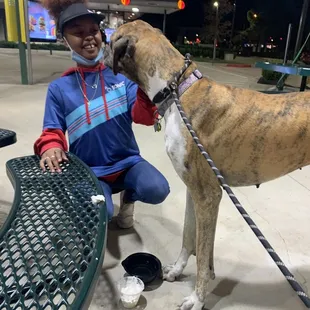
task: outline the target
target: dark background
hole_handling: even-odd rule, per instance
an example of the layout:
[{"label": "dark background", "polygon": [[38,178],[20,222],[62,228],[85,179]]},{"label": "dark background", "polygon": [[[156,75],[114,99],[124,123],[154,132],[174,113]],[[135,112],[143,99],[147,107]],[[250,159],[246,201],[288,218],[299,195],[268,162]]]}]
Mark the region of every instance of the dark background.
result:
[{"label": "dark background", "polygon": [[[271,37],[279,38],[281,37],[286,38],[289,23],[293,23],[293,28],[292,41],[296,39],[303,2],[303,0],[237,0],[235,31],[243,30],[249,26],[247,19],[247,14],[248,10],[252,9],[258,13],[263,15],[268,27],[268,32]],[[166,36],[172,41],[176,41],[178,35],[181,27],[187,27],[202,28],[204,24],[204,2],[211,2],[207,0],[185,0],[186,8],[182,11],[177,12],[167,16]],[[162,29],[163,21],[163,15],[145,14],[141,18],[154,26]],[[310,31],[310,7],[307,15],[309,16],[306,24],[305,35]]]}]

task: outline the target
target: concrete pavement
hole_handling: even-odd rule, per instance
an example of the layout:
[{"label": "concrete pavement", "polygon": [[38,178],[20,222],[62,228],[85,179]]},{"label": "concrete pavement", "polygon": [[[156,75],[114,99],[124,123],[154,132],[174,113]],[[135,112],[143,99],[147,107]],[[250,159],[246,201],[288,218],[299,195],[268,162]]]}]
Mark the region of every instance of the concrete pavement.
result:
[{"label": "concrete pavement", "polygon": [[[207,308],[211,310],[227,309],[232,310],[260,310],[264,309],[285,310],[303,310],[304,306],[225,194],[220,209],[215,248],[215,268],[217,279],[210,283]],[[135,131],[142,155],[166,175],[171,187],[171,193],[165,202],[157,206],[151,206],[140,203],[136,203],[136,220],[134,229],[127,231],[119,231],[111,223],[108,235],[108,245],[104,264],[90,310],[114,310],[119,309],[115,283],[125,273],[120,262],[130,254],[139,251],[148,251],[159,257],[163,264],[172,263],[176,260],[181,246],[185,201],[185,187],[175,172],[165,151],[163,132],[156,134],[152,128],[134,125]],[[253,219],[283,260],[308,292],[310,288],[310,256],[309,229],[310,215],[309,211],[310,191],[310,168],[308,167],[282,178],[262,185],[259,190],[254,187],[233,189]],[[16,54],[0,55],[0,84],[0,103],[0,127],[11,129],[17,132],[18,140],[16,144],[1,150],[0,175],[0,218],[4,219],[10,208],[14,194],[5,172],[5,162],[11,158],[31,154],[33,143],[40,133],[42,122],[47,83],[72,64],[64,54],[49,56],[49,51],[42,57],[39,51],[34,58],[35,70],[35,79],[41,83],[33,86],[18,86],[19,78]],[[159,282],[144,290],[138,309],[156,310],[161,309],[173,310],[181,300],[192,292],[194,286],[196,267],[193,256],[181,279],[175,283]],[[252,83],[260,72],[255,69],[238,69],[208,64],[200,64],[200,69],[214,80],[241,87],[254,87]],[[118,195],[114,201],[118,205]]]}]

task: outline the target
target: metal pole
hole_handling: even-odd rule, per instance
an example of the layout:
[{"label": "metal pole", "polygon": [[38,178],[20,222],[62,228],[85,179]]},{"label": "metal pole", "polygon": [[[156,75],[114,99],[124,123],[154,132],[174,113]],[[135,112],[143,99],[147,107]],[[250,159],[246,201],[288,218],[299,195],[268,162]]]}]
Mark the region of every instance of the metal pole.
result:
[{"label": "metal pole", "polygon": [[[22,41],[21,26],[20,17],[20,13],[18,0],[15,1],[16,19],[18,40],[19,52],[20,64],[21,76],[21,80],[22,84],[27,85],[28,83],[27,69],[26,56],[26,52],[25,45]],[[28,17],[27,20],[28,22]]]},{"label": "metal pole", "polygon": [[[308,42],[308,41],[310,38],[310,31],[303,45],[295,57],[292,62],[292,66],[293,65],[298,61],[301,54],[303,50]],[[281,84],[283,81],[288,75],[288,74],[283,73],[277,84],[277,88],[280,89],[279,87],[281,87]]]},{"label": "metal pole", "polygon": [[285,50],[285,52],[283,64],[285,65],[287,63],[287,59],[290,42],[292,29],[292,25],[290,22],[288,29],[287,40]]},{"label": "metal pole", "polygon": [[[287,61],[289,47],[290,43],[292,27],[292,24],[289,24],[287,38],[285,50],[284,60],[283,61],[283,65],[286,65]],[[277,84],[277,89],[281,91],[284,89],[284,78],[282,78],[286,75],[282,75],[282,76],[279,80]]]},{"label": "metal pole", "polygon": [[305,25],[307,15],[309,4],[309,0],[304,0],[302,11],[301,15],[299,28],[295,47],[294,56],[296,56],[300,48],[303,36]]},{"label": "metal pole", "polygon": [[217,5],[216,10],[216,26],[215,35],[214,42],[213,57],[213,62],[215,61],[216,57],[216,47],[217,43],[218,31],[218,12],[219,8]]},{"label": "metal pole", "polygon": [[236,12],[236,8],[237,0],[236,0],[234,4],[233,5],[233,12],[232,27],[231,32],[230,43],[230,47],[231,49],[233,44],[232,43],[234,32],[235,22]]},{"label": "metal pole", "polygon": [[24,6],[25,26],[24,24],[26,37],[27,47],[27,56],[28,64],[27,62],[28,72],[28,81],[31,86],[33,83],[33,76],[32,59],[31,48],[30,39],[30,35],[28,19],[28,0],[24,0]]},{"label": "metal pole", "polygon": [[163,33],[165,36],[166,32],[166,18],[167,12],[165,8],[164,12],[163,27]]}]

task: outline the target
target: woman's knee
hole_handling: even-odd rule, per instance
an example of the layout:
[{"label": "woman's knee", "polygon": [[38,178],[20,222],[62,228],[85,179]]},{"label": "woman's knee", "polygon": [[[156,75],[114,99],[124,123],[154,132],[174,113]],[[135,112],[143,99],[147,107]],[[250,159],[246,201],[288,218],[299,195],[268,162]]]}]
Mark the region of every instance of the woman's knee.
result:
[{"label": "woman's knee", "polygon": [[105,183],[101,181],[100,183],[103,190],[104,195],[105,197],[105,201],[108,218],[108,220],[109,222],[112,218],[114,214],[114,205],[112,199],[112,191],[110,187]]},{"label": "woman's knee", "polygon": [[170,189],[168,181],[163,177],[158,180],[149,181],[149,182],[146,181],[141,189],[141,197],[142,195],[144,201],[143,202],[151,204],[159,204],[163,202],[166,199],[170,192]]}]

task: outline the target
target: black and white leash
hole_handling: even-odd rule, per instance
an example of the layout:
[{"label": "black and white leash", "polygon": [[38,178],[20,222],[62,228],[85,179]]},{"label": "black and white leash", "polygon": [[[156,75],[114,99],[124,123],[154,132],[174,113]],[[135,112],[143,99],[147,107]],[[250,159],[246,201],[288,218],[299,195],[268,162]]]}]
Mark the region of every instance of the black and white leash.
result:
[{"label": "black and white leash", "polygon": [[[259,229],[246,211],[242,206],[230,187],[226,182],[224,178],[221,174],[219,170],[215,165],[213,161],[201,143],[198,137],[186,115],[181,105],[177,92],[176,84],[172,84],[172,95],[173,99],[184,122],[192,137],[199,149],[201,153],[207,161],[215,174],[220,184],[227,193],[229,197],[237,209],[251,229],[276,264],[291,286],[295,291],[306,307],[310,309],[310,299],[305,292],[294,276],[289,270]],[[189,59],[189,55],[186,55],[185,60],[185,66],[180,72],[184,72],[189,66],[191,62]],[[178,77],[176,81],[180,78]]]}]

